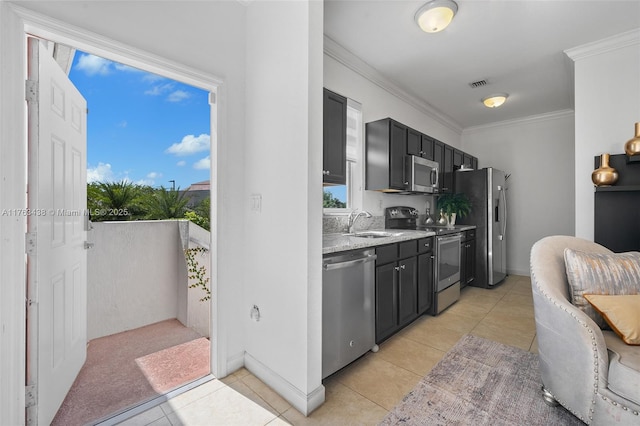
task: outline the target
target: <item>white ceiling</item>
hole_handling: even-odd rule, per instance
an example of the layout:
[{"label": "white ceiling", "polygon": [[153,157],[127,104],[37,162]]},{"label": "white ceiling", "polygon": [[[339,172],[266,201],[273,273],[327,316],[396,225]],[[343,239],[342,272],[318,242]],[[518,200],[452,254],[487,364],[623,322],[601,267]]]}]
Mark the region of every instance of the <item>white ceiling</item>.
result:
[{"label": "white ceiling", "polygon": [[[428,34],[421,31],[414,21],[414,13],[427,1],[381,0],[325,0],[324,31],[326,36],[372,67],[396,85],[432,107],[462,129],[480,125],[569,109],[573,108],[573,64],[563,51],[625,32],[640,27],[640,0],[526,0],[457,0],[459,9],[450,26],[440,33]],[[493,109],[485,108],[480,101],[484,96],[500,92],[509,93],[509,99],[501,108]],[[484,86],[472,89],[468,83],[484,79],[489,83]]]}]

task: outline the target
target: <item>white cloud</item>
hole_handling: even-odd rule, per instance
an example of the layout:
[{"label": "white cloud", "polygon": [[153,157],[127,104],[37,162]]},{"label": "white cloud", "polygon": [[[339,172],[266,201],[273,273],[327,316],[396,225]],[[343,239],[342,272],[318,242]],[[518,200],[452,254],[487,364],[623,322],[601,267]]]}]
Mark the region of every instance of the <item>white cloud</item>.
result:
[{"label": "white cloud", "polygon": [[179,156],[185,156],[200,152],[210,150],[210,136],[207,134],[202,134],[198,136],[190,135],[184,136],[181,142],[172,144],[169,148],[165,150],[165,153],[173,154]]},{"label": "white cloud", "polygon": [[165,79],[165,78],[156,74],[155,74],[148,73],[144,75],[142,80],[145,82],[152,83],[154,83]]},{"label": "white cloud", "polygon": [[114,174],[111,167],[110,163],[105,163],[99,162],[98,166],[91,168],[87,168],[87,182],[109,182],[114,180]]},{"label": "white cloud", "polygon": [[146,90],[144,93],[145,95],[158,96],[163,94],[164,93],[173,89],[174,85],[173,83],[168,83],[154,86],[150,89]]},{"label": "white cloud", "polygon": [[162,173],[156,172],[149,172],[146,177],[149,179],[156,179],[162,177]]},{"label": "white cloud", "polygon": [[141,70],[130,66],[118,63],[113,63],[114,66],[116,70],[121,71],[139,73],[145,72]]},{"label": "white cloud", "polygon": [[117,125],[117,127],[124,128],[126,128],[128,124],[126,120],[124,120],[120,122]]},{"label": "white cloud", "polygon": [[180,102],[189,98],[190,94],[187,92],[180,90],[176,90],[168,95],[167,100],[167,101],[172,102]]},{"label": "white cloud", "polygon": [[144,186],[154,186],[155,182],[153,179],[141,179],[140,180],[133,182],[137,185]]},{"label": "white cloud", "polygon": [[106,59],[89,54],[85,54],[81,55],[76,66],[77,69],[85,72],[88,76],[99,75],[106,75],[110,74],[112,62]]},{"label": "white cloud", "polygon": [[180,162],[179,160],[176,164],[177,166],[182,167],[186,165],[186,161],[182,160]]},{"label": "white cloud", "polygon": [[[76,67],[79,71],[84,71],[88,76],[99,75],[105,76],[110,74],[115,71],[138,73],[143,73],[144,71],[130,66],[114,62],[104,58],[89,54],[82,54],[79,58]],[[147,77],[145,76],[143,80]]]},{"label": "white cloud", "polygon": [[193,168],[199,170],[210,169],[210,157],[208,156],[206,157],[201,159],[195,163],[194,162]]}]

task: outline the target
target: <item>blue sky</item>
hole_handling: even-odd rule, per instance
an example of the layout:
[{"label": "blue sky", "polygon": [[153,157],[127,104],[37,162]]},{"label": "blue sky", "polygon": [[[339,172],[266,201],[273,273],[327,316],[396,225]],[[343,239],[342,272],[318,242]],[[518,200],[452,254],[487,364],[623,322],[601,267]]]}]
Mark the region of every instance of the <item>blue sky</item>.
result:
[{"label": "blue sky", "polygon": [[209,179],[210,161],[210,107],[208,103],[208,92],[200,89],[95,56],[77,50],[69,77],[87,101],[89,111],[87,130],[87,181],[119,181],[124,179],[136,183],[170,188],[174,179],[176,187],[184,189],[193,183]]}]

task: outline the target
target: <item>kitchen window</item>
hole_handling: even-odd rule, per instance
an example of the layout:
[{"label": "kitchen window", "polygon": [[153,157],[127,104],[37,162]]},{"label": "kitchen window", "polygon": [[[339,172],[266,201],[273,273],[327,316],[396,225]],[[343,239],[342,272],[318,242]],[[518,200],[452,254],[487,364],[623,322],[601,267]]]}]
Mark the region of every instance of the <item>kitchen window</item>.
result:
[{"label": "kitchen window", "polygon": [[362,203],[363,169],[362,165],[364,156],[363,135],[362,106],[357,102],[348,98],[347,107],[346,152],[346,185],[340,185],[324,186],[324,200],[323,205],[325,214],[344,214],[355,208],[361,208]]}]

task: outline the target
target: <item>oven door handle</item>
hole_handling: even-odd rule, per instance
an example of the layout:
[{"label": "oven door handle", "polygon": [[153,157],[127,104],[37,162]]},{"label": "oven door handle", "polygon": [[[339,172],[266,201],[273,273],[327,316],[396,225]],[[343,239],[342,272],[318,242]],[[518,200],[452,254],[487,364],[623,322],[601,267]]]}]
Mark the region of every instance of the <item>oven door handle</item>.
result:
[{"label": "oven door handle", "polygon": [[440,244],[456,241],[461,241],[461,234],[456,234],[454,235],[437,237],[437,242]]}]

